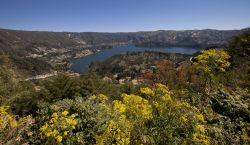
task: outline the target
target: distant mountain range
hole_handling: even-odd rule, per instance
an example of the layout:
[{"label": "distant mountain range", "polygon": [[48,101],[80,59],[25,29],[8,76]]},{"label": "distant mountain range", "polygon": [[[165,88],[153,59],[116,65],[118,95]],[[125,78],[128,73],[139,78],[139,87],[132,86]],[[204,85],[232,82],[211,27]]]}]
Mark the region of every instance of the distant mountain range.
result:
[{"label": "distant mountain range", "polygon": [[[214,30],[210,29],[200,30],[187,30],[179,31],[167,30],[151,31],[119,33],[109,33],[87,32],[59,32],[25,31],[2,29],[0,29],[0,50],[9,55],[15,60],[15,62],[24,67],[26,62],[28,61],[30,65],[28,69],[30,69],[39,74],[44,72],[38,68],[36,69],[40,71],[38,71],[34,68],[37,62],[40,66],[44,66],[44,70],[47,71],[51,69],[53,64],[49,63],[50,59],[61,57],[60,59],[69,57],[80,50],[89,49],[101,49],[107,47],[111,47],[119,45],[130,44],[132,43],[138,46],[152,47],[171,46],[200,47],[223,46],[234,37],[242,33],[246,29],[238,30]],[[65,55],[62,57],[60,56]]]},{"label": "distant mountain range", "polygon": [[187,30],[179,31],[167,30],[151,31],[139,32],[117,33],[109,33],[87,32],[82,32],[78,33],[74,32],[56,32],[34,31],[22,31],[14,30],[0,29],[0,48],[9,51],[13,50],[15,54],[18,52],[22,54],[28,52],[36,51],[37,47],[57,48],[61,48],[74,49],[88,47],[98,47],[107,45],[112,46],[119,44],[128,43],[140,44],[147,43],[160,43],[171,46],[210,46],[214,45],[216,46],[225,44],[233,37],[240,34],[244,30],[215,30],[211,29],[197,30]]}]

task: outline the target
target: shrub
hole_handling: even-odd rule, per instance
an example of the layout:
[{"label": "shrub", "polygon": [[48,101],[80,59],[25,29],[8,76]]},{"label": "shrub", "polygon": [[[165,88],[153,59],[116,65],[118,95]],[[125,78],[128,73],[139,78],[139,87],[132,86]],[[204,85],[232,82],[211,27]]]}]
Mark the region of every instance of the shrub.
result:
[{"label": "shrub", "polygon": [[27,135],[31,135],[32,133],[30,129],[34,122],[33,118],[30,116],[25,117],[17,120],[15,116],[10,113],[9,112],[9,107],[7,106],[0,106],[0,144],[11,145],[19,144],[23,144],[28,143],[28,140],[26,138]]},{"label": "shrub", "polygon": [[190,144],[192,143],[209,144],[210,140],[206,133],[204,122],[205,121],[203,115],[196,108],[189,105],[188,103],[180,101],[171,97],[171,91],[169,91],[167,87],[161,84],[157,84],[152,88],[141,88],[141,92],[144,97],[131,94],[132,95],[124,94],[122,96],[122,101],[114,100],[112,104],[110,104],[111,111],[113,115],[112,119],[106,123],[106,129],[103,134],[98,137],[98,144],[109,144],[113,143],[116,144],[163,144],[167,143],[172,144]]},{"label": "shrub", "polygon": [[[69,142],[73,142],[70,140],[75,138],[71,136],[74,134],[72,132],[77,124],[77,120],[75,119],[76,115],[77,114],[71,114],[70,116],[68,111],[64,111],[59,113],[56,112],[52,114],[50,120],[48,120],[45,124],[41,126],[39,130],[41,135],[40,135],[42,140],[45,140],[45,144],[49,142],[53,144],[64,142],[66,143],[68,141]],[[65,141],[66,139],[67,141]]]},{"label": "shrub", "polygon": [[227,60],[231,57],[225,51],[217,49],[211,49],[207,50],[204,50],[200,52],[203,53],[194,58],[198,61],[193,64],[199,67],[206,72],[211,75],[213,75],[217,72],[225,72],[226,69],[229,68],[230,64],[231,63]]}]

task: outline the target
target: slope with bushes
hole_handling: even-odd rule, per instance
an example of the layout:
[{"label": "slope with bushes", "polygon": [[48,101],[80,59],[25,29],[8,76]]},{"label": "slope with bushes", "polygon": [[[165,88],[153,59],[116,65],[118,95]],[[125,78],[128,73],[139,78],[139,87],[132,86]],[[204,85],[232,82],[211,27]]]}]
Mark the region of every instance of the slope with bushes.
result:
[{"label": "slope with bushes", "polygon": [[133,85],[130,83],[120,84],[113,80],[108,81],[93,73],[81,76],[69,76],[62,74],[43,80],[39,80],[32,82],[24,82],[21,76],[16,72],[14,67],[9,67],[11,64],[5,55],[1,55],[1,66],[0,89],[1,93],[0,122],[0,144],[96,144],[100,145],[105,144],[200,144],[250,144],[250,126],[249,71],[249,32],[236,38],[226,49],[210,49],[202,51],[195,58],[193,63],[180,66],[176,68],[170,60],[161,60],[156,66],[156,71],[149,76],[145,76],[143,82],[137,85]]}]

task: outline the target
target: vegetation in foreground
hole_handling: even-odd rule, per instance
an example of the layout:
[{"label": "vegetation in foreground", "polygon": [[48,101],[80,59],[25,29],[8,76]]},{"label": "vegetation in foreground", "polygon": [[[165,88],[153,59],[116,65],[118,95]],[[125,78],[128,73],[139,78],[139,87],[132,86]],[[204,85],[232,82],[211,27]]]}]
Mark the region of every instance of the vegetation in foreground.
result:
[{"label": "vegetation in foreground", "polygon": [[202,51],[199,55],[195,57],[193,64],[175,68],[172,61],[164,60],[157,65],[156,72],[150,75],[146,75],[144,82],[138,85],[127,84],[121,85],[117,83],[106,81],[96,74],[89,74],[77,77],[70,77],[63,74],[43,80],[34,82],[24,81],[5,54],[1,54],[0,64],[0,103],[0,144],[104,144],[250,144],[250,114],[249,107],[250,100],[249,96],[250,74],[250,50],[250,32],[237,37],[226,49],[211,49]]}]

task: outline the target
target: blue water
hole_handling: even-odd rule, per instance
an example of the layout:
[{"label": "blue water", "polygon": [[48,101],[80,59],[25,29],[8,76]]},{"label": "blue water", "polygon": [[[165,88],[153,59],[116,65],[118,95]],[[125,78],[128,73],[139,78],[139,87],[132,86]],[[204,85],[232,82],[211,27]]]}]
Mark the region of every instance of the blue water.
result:
[{"label": "blue water", "polygon": [[70,61],[71,65],[70,69],[75,72],[82,73],[86,72],[88,70],[89,66],[92,61],[103,61],[115,55],[120,54],[125,54],[128,52],[136,52],[153,51],[169,53],[175,53],[188,54],[192,54],[200,50],[201,49],[196,48],[184,47],[175,47],[157,48],[150,48],[140,47],[136,47],[133,45],[126,45],[128,46],[113,47],[115,48],[108,49],[104,49],[94,54],[87,56],[75,59],[73,59]]}]

